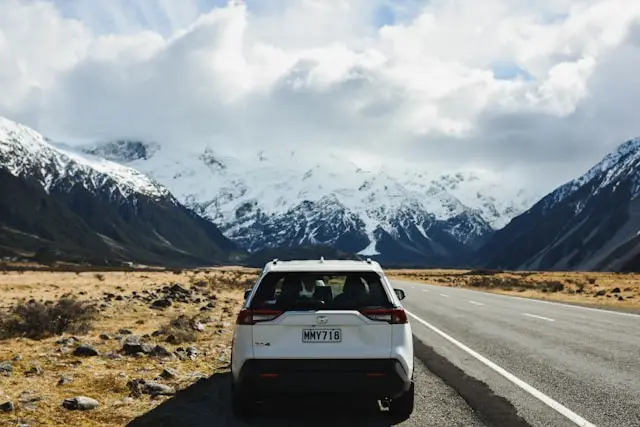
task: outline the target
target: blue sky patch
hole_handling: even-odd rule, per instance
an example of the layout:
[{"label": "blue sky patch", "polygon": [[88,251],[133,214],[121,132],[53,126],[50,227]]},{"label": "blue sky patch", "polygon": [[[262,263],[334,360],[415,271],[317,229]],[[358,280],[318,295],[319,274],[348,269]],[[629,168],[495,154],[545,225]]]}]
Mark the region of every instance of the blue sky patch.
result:
[{"label": "blue sky patch", "polygon": [[512,62],[499,62],[492,65],[492,70],[496,79],[501,80],[514,80],[518,78],[521,78],[527,81],[533,80],[534,78],[531,74],[516,64]]}]

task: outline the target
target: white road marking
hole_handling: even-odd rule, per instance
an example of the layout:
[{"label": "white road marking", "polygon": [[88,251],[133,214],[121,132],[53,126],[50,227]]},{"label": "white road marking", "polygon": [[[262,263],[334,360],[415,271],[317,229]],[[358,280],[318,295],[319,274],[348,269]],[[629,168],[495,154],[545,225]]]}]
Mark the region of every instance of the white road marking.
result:
[{"label": "white road marking", "polygon": [[[554,305],[558,305],[578,309],[598,312],[599,313],[610,314],[633,317],[640,318],[640,314],[629,313],[618,311],[603,309],[587,307],[582,306],[550,301],[545,301],[537,299],[506,295],[499,294],[487,292],[477,291],[469,289],[458,288],[459,291],[466,291],[476,293],[480,293],[484,295],[522,300],[531,302],[549,304]],[[423,284],[423,286],[438,286],[440,285]]]},{"label": "white road marking", "polygon": [[482,306],[485,304],[481,303],[475,301],[469,300],[469,303],[480,306]]},{"label": "white road marking", "polygon": [[597,427],[582,417],[548,396],[504,369],[490,360],[473,350],[462,343],[409,311],[405,310],[406,313],[423,325],[430,329],[487,366],[547,405],[567,418],[577,425],[583,427]]},{"label": "white road marking", "polygon": [[449,295],[440,293],[441,296],[446,297],[447,297],[448,299]]},{"label": "white road marking", "polygon": [[523,313],[524,316],[532,317],[535,318],[552,322],[554,321],[554,319],[546,317],[533,314],[527,313]]},{"label": "white road marking", "polygon": [[426,289],[422,289],[423,292],[428,292],[426,293],[432,292],[430,290]]}]

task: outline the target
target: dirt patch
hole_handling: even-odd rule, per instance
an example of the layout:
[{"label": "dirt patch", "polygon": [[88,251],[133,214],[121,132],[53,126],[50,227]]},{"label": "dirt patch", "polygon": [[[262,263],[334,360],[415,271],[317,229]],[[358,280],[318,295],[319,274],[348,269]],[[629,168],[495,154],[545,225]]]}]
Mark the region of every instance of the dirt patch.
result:
[{"label": "dirt patch", "polygon": [[[0,413],[0,425],[16,425],[20,422],[38,425],[123,426],[200,380],[228,369],[233,325],[243,299],[243,291],[252,285],[257,277],[256,270],[238,269],[214,269],[210,270],[163,272],[5,272],[0,275],[0,311],[6,313],[18,304],[28,304],[29,300],[46,304],[54,304],[67,294],[98,308],[98,314],[87,333],[58,335],[36,340],[23,337],[10,338],[0,341],[0,405],[11,401],[12,411]],[[63,407],[64,399],[75,399],[74,404]],[[171,334],[182,333],[181,339],[173,340]],[[92,398],[98,402],[98,407],[91,409]]]},{"label": "dirt patch", "polygon": [[632,311],[640,311],[640,274],[632,273],[572,272],[514,272],[497,270],[388,270],[387,275],[392,279],[413,281],[449,287],[461,287],[497,293],[552,301],[565,302],[598,307],[613,308]]}]

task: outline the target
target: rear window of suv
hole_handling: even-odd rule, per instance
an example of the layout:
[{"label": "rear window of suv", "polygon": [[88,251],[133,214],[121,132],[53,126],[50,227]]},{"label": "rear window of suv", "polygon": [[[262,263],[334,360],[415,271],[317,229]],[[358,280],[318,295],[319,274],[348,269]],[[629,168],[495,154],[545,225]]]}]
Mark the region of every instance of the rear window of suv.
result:
[{"label": "rear window of suv", "polygon": [[260,282],[255,295],[250,304],[250,308],[263,309],[294,310],[359,310],[365,308],[389,308],[393,306],[386,293],[379,275],[374,272],[338,272],[334,273],[294,272],[268,273]]}]

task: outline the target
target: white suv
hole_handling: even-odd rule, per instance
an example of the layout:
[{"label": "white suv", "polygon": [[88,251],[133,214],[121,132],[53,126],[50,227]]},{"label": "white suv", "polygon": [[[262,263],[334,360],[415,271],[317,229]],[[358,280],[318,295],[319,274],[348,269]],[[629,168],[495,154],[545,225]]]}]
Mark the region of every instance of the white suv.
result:
[{"label": "white suv", "polygon": [[370,260],[361,261],[321,260],[289,261],[274,260],[265,266],[254,287],[246,292],[244,305],[237,318],[232,347],[232,402],[234,414],[239,418],[252,415],[258,401],[265,397],[277,395],[332,394],[348,393],[381,401],[392,415],[406,419],[412,413],[414,400],[412,331],[405,312],[399,301],[404,298],[404,291],[392,288],[379,264]]}]

